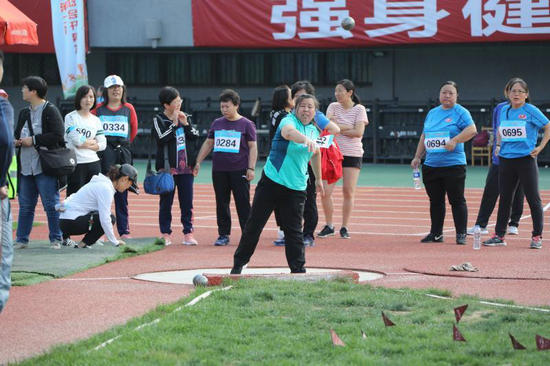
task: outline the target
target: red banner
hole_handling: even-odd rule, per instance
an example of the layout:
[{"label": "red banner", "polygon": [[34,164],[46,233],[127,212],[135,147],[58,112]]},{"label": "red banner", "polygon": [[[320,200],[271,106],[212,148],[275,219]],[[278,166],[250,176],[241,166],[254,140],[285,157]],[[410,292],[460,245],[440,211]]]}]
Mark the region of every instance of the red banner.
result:
[{"label": "red banner", "polygon": [[[496,0],[270,0],[255,1],[245,0],[194,0],[192,4],[194,47],[289,48],[332,48],[373,46],[395,44],[452,43],[545,40],[550,40],[550,1]],[[350,32],[340,26],[342,20],[350,15],[357,25]]]}]

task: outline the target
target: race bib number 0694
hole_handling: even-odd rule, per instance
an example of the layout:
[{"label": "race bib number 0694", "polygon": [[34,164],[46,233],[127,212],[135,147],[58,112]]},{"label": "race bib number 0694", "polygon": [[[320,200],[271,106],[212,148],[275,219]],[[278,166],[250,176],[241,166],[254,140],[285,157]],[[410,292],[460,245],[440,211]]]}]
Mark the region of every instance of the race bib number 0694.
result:
[{"label": "race bib number 0694", "polygon": [[425,132],[425,139],[424,144],[427,151],[432,152],[444,152],[446,151],[445,147],[449,140],[450,140],[450,136],[448,131],[443,131],[439,132]]}]

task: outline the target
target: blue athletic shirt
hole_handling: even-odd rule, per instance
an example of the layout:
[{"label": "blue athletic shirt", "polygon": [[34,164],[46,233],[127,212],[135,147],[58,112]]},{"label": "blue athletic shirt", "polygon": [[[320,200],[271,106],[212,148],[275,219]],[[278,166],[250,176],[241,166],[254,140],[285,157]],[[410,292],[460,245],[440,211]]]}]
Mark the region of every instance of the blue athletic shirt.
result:
[{"label": "blue athletic shirt", "polygon": [[499,133],[501,137],[501,146],[499,156],[505,158],[518,158],[528,156],[535,147],[540,129],[550,122],[548,118],[536,107],[529,103],[525,103],[522,107],[515,109],[508,105],[501,108],[500,115],[500,120]]},{"label": "blue athletic shirt", "polygon": [[466,165],[466,157],[464,151],[464,143],[458,143],[453,151],[448,151],[444,148],[446,143],[450,139],[461,133],[467,126],[475,124],[468,110],[456,103],[452,109],[443,109],[441,105],[430,110],[425,120],[423,132],[425,138],[426,158],[424,164],[431,167],[444,167],[458,165]]},{"label": "blue athletic shirt", "polygon": [[292,125],[301,133],[312,140],[316,140],[319,136],[319,129],[312,123],[305,126],[292,112],[282,119],[275,133],[272,143],[270,154],[264,168],[264,172],[269,179],[290,189],[294,190],[303,191],[307,189],[308,169],[308,163],[313,154],[307,148],[304,144],[300,144],[284,139],[281,134],[282,128],[287,125]]}]

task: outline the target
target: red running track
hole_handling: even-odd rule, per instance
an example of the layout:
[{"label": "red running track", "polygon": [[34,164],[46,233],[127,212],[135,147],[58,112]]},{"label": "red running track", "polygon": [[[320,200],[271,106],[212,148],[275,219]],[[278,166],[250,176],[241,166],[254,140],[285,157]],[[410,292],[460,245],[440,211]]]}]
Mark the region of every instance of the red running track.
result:
[{"label": "red running track", "polygon": [[[523,218],[520,225],[520,236],[507,236],[508,247],[472,249],[472,237],[466,246],[455,245],[451,211],[448,206],[445,227],[445,243],[421,244],[418,240],[429,231],[429,205],[425,192],[406,188],[360,187],[357,192],[352,220],[349,226],[351,240],[336,238],[316,239],[315,247],[306,249],[307,266],[383,272],[386,276],[373,282],[374,286],[448,289],[455,295],[478,295],[483,298],[512,300],[519,304],[531,306],[550,306],[550,243],[544,243],[541,250],[528,249],[532,224],[529,216]],[[62,279],[53,280],[33,286],[13,288],[7,307],[0,317],[0,364],[41,353],[54,345],[82,339],[143,314],[160,304],[176,301],[193,291],[191,286],[154,283],[132,280],[132,276],[143,272],[231,266],[233,254],[240,236],[237,218],[233,207],[233,229],[230,246],[217,248],[212,245],[217,236],[213,187],[207,185],[195,185],[195,236],[199,243],[195,248],[177,244],[182,240],[181,225],[174,219],[174,245],[157,252],[108,264]],[[130,212],[131,232],[134,237],[158,237],[158,197],[143,194],[139,196],[130,195]],[[286,266],[284,249],[271,245],[276,236],[275,224],[272,218],[265,229],[255,254],[250,263],[251,267]],[[469,221],[472,225],[477,213],[482,190],[470,189],[466,192],[469,209]],[[472,273],[448,272],[449,266],[469,261],[481,270]],[[338,230],[341,217],[341,188],[335,190],[335,223]],[[47,240],[47,225],[33,228],[32,239]],[[46,222],[45,215],[39,203],[36,220]],[[543,205],[550,205],[550,191],[543,191]],[[324,218],[319,199],[319,229],[324,225]],[[17,203],[13,204],[14,219],[17,217]],[[496,210],[490,222],[490,228],[494,227]],[[173,209],[173,217],[179,218],[179,210]],[[530,215],[527,205],[523,215]],[[545,210],[545,223],[549,216]],[[547,228],[543,235],[549,237]]]}]

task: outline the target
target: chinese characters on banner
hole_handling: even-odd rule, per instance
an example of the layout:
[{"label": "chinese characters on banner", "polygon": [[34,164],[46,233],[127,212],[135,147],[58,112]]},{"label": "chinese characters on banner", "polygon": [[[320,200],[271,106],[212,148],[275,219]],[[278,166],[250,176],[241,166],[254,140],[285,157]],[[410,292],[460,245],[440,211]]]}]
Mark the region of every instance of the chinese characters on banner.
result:
[{"label": "chinese characters on banner", "polygon": [[[259,48],[266,47],[353,47],[392,44],[478,42],[541,40],[550,40],[550,0],[529,1],[525,0],[277,0],[263,1],[233,0],[229,8],[223,0],[193,0],[193,14],[194,46]],[[355,18],[356,26],[352,31],[345,31],[339,24],[347,16]]]},{"label": "chinese characters on banner", "polygon": [[79,87],[88,83],[87,70],[85,60],[84,3],[84,0],[51,0],[52,24],[52,28],[57,60],[62,84],[64,97],[67,98],[74,96]]}]

